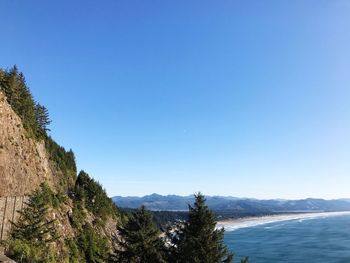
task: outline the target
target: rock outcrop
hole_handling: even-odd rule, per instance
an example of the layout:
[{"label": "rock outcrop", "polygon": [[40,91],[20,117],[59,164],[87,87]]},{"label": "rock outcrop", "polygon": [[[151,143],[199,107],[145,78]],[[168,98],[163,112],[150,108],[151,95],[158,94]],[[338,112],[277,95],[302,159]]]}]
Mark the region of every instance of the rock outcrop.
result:
[{"label": "rock outcrop", "polygon": [[54,185],[54,178],[52,169],[51,169],[44,142],[32,139],[27,136],[21,120],[16,114],[8,103],[3,93],[0,90],[0,197],[5,196],[21,196],[26,195],[36,189],[37,189],[41,182],[46,182],[50,185]]},{"label": "rock outcrop", "polygon": [[[22,103],[26,106],[26,101],[19,99],[17,104],[7,99],[0,88],[0,262],[10,262],[6,257],[1,258],[2,250],[6,249],[6,254],[15,258],[11,251],[11,245],[1,249],[2,241],[8,241],[13,227],[12,222],[16,222],[21,215],[21,211],[28,205],[28,198],[33,192],[46,194],[43,198],[47,203],[46,220],[52,222],[59,238],[50,245],[50,253],[58,260],[54,262],[84,262],[90,250],[82,251],[78,241],[81,236],[87,235],[93,239],[99,240],[107,254],[112,252],[113,242],[117,234],[116,227],[119,223],[121,218],[118,211],[101,186],[84,172],[77,174],[74,153],[66,150],[45,133],[40,136],[29,132],[34,130],[25,126],[28,118],[33,118],[30,108],[22,114]],[[41,255],[37,247],[33,246],[34,250]],[[27,241],[19,239],[19,243]],[[79,180],[79,174],[84,179]],[[27,94],[29,100],[33,98]],[[99,253],[95,247],[95,253]],[[39,128],[34,125],[34,129]],[[39,186],[44,183],[43,187]]]}]

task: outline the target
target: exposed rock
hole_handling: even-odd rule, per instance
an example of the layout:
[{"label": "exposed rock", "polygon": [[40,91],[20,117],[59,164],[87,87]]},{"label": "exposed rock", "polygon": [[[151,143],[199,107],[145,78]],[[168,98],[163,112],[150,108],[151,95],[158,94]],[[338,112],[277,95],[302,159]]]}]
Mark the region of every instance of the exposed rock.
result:
[{"label": "exposed rock", "polygon": [[54,185],[54,180],[53,173],[50,167],[44,143],[43,141],[36,141],[26,136],[26,132],[22,124],[21,120],[12,109],[6,100],[4,94],[0,91],[0,196],[22,196],[31,192],[39,186],[44,181],[50,185]]},{"label": "exposed rock", "polygon": [[3,255],[0,255],[0,263],[16,263],[16,262]]},{"label": "exposed rock", "polygon": [[[112,236],[116,236],[116,226],[119,220],[110,214],[101,224],[100,218],[91,211],[86,208],[83,201],[81,205],[81,212],[85,215],[79,226],[72,224],[75,199],[71,197],[75,194],[68,195],[67,188],[62,188],[60,180],[64,180],[66,175],[55,159],[50,159],[46,149],[44,140],[40,141],[28,136],[20,118],[13,110],[3,93],[0,90],[0,241],[8,238],[12,226],[10,222],[16,222],[19,215],[17,211],[21,210],[25,205],[26,197],[39,188],[40,183],[47,183],[56,194],[58,192],[65,197],[57,207],[52,205],[48,210],[47,219],[53,220],[59,239],[55,241],[53,245],[56,257],[62,259],[68,256],[66,240],[76,240],[80,235],[82,226],[86,224],[91,225],[98,236],[107,238],[108,248],[112,248]],[[15,262],[5,257],[0,258],[0,262]],[[74,170],[72,178],[77,175]],[[0,255],[2,254],[1,247],[0,248]]]}]

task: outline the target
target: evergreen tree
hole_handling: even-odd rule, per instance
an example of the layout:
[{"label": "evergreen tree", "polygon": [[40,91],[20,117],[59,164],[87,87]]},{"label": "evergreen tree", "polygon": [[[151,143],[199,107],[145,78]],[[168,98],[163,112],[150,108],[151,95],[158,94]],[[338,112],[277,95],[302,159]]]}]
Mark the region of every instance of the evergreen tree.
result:
[{"label": "evergreen tree", "polygon": [[6,97],[8,97],[10,92],[9,81],[8,76],[8,72],[7,72],[4,70],[0,69],[0,90],[4,93]]},{"label": "evergreen tree", "polygon": [[[40,190],[35,191],[29,198],[29,202],[26,202],[26,208],[19,212],[20,216],[18,222],[13,224],[13,230],[11,234],[12,238],[26,240],[35,243],[45,244],[53,241],[57,239],[57,236],[54,225],[54,220],[47,220],[48,202],[46,193],[46,188],[43,184]],[[42,191],[43,188],[45,191]]]},{"label": "evergreen tree", "polygon": [[74,153],[71,150],[67,152],[64,147],[59,145],[49,136],[45,138],[45,146],[48,153],[51,161],[57,166],[62,173],[62,175],[59,182],[62,190],[67,191],[71,189],[74,185],[76,178],[77,169],[76,166]]},{"label": "evergreen tree", "polygon": [[205,198],[201,193],[195,195],[195,202],[193,207],[189,205],[189,216],[188,221],[178,228],[172,239],[175,244],[172,251],[172,257],[174,262],[181,263],[228,263],[233,261],[233,254],[229,252],[223,241],[224,235],[224,229],[216,229],[216,219],[213,213],[205,204]]},{"label": "evergreen tree", "polygon": [[85,262],[90,263],[100,263],[107,262],[109,254],[108,247],[106,239],[102,238],[99,237],[95,232],[91,225],[88,224],[84,225],[84,226],[82,231],[78,238],[78,242],[79,246],[83,253],[85,258]]},{"label": "evergreen tree", "polygon": [[117,250],[117,258],[115,262],[136,263],[165,263],[165,249],[163,240],[160,238],[160,234],[153,222],[151,214],[143,207],[133,213],[124,227],[118,227],[121,238],[117,245],[121,248]]},{"label": "evergreen tree", "polygon": [[50,130],[48,127],[48,126],[51,122],[50,118],[49,120],[49,115],[48,111],[46,107],[38,103],[35,106],[35,110],[36,122],[38,126],[38,132],[43,136],[45,135],[47,131],[51,131]]},{"label": "evergreen tree", "polygon": [[18,116],[22,119],[23,125],[27,132],[29,136],[36,138],[38,137],[38,126],[36,120],[35,109],[35,105],[34,100],[27,85],[23,73],[19,72],[17,67],[15,66],[6,72],[2,71],[0,79],[0,88],[5,94],[9,103]]},{"label": "evergreen tree", "polygon": [[4,90],[6,91],[5,93],[7,97],[9,104],[15,109],[18,103],[16,102],[19,100],[18,93],[19,95],[18,78],[18,69],[16,65],[15,65],[8,71],[7,76],[7,89]]},{"label": "evergreen tree", "polygon": [[86,208],[90,211],[97,217],[104,221],[106,220],[108,216],[116,216],[118,212],[116,207],[112,200],[109,198],[100,183],[97,182],[86,173],[84,171],[80,171],[77,178],[74,189],[76,201],[83,201]]},{"label": "evergreen tree", "polygon": [[19,262],[29,262],[33,263],[40,262],[52,262],[53,253],[50,247],[51,243],[58,239],[54,224],[54,220],[47,220],[48,207],[47,194],[46,190],[43,185],[39,190],[36,191],[30,196],[25,208],[21,211],[19,211],[20,215],[19,219],[17,223],[12,223],[13,227],[9,244],[9,254],[11,257]]}]

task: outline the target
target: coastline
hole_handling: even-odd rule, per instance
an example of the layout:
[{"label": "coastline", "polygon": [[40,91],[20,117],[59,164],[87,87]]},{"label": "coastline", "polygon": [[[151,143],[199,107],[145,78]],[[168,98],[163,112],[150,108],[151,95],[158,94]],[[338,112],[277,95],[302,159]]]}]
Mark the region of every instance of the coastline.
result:
[{"label": "coastline", "polygon": [[234,231],[238,229],[245,228],[253,227],[261,225],[264,225],[272,223],[288,221],[297,220],[307,220],[325,217],[341,216],[346,215],[350,215],[350,211],[343,211],[339,212],[321,212],[295,213],[276,215],[260,216],[250,217],[246,217],[234,219],[229,219],[218,221],[216,228],[223,228],[227,231]]}]

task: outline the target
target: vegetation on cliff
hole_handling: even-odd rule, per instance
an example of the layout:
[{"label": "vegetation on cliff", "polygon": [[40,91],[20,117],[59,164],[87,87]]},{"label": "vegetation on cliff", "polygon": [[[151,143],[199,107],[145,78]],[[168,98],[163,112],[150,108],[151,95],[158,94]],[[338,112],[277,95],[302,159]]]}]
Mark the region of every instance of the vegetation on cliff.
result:
[{"label": "vegetation on cliff", "polygon": [[20,216],[18,222],[13,222],[13,228],[10,239],[8,242],[9,247],[8,254],[13,258],[19,262],[54,262],[55,255],[52,244],[59,238],[55,226],[55,219],[48,219],[48,210],[50,206],[57,206],[61,200],[45,185],[43,184],[40,189],[36,191],[30,196],[25,209],[19,212]]},{"label": "vegetation on cliff", "polygon": [[[30,91],[26,84],[25,78],[23,74],[19,72],[16,66],[15,66],[9,70],[0,70],[0,89],[4,92],[8,102],[16,113],[21,119],[28,136],[36,138],[40,137],[42,132],[45,131],[46,127],[41,127],[38,121],[42,117],[38,115],[44,113],[42,110],[38,111],[39,107],[36,106],[39,104],[36,104]],[[40,130],[43,128],[45,130]]]},{"label": "vegetation on cliff", "polygon": [[[233,256],[223,244],[223,236],[224,230],[215,229],[216,219],[214,215],[205,204],[205,199],[201,194],[195,195],[196,201],[194,207],[190,207],[188,221],[181,221],[174,230],[166,234],[160,232],[159,228],[153,223],[154,216],[143,207],[130,213],[122,213],[107,195],[101,184],[96,181],[83,171],[78,174],[74,154],[71,150],[67,151],[59,145],[48,135],[50,120],[48,111],[45,107],[34,100],[26,84],[23,74],[18,71],[17,66],[7,70],[0,70],[0,89],[6,96],[7,101],[22,121],[27,137],[37,141],[44,141],[48,159],[57,183],[51,189],[47,183],[41,184],[39,188],[30,195],[28,200],[18,219],[13,224],[11,236],[7,243],[7,254],[20,263],[54,263],[69,262],[76,263],[80,262],[97,263],[108,262],[163,263],[168,262],[175,263],[200,262],[207,263],[232,262]],[[164,220],[168,220],[168,214],[158,214]]]},{"label": "vegetation on cliff", "polygon": [[[51,262],[49,263],[72,262],[89,262],[94,263],[107,262],[110,257],[112,243],[112,239],[105,232],[107,216],[117,218],[116,208],[104,214],[104,221],[97,216],[99,214],[90,213],[84,204],[71,198],[67,195],[60,193],[56,193],[45,184],[42,184],[38,190],[31,194],[25,208],[20,212],[20,216],[17,222],[13,222],[11,237],[7,242],[7,254],[18,262],[28,263]],[[96,182],[90,180],[91,187],[94,189],[101,187]],[[70,233],[68,234],[62,231],[62,227],[70,229]],[[69,225],[63,225],[67,222],[60,215],[60,214],[69,219]],[[105,195],[99,199],[107,199],[109,198]],[[98,200],[96,205],[103,206]],[[73,205],[71,213],[69,211]],[[115,225],[118,221],[113,221]],[[67,213],[63,212],[68,209]],[[93,193],[88,193],[92,196]],[[76,206],[77,203],[81,205]]]},{"label": "vegetation on cliff", "polygon": [[90,212],[95,215],[95,217],[104,222],[109,217],[116,217],[119,213],[116,206],[113,202],[107,195],[101,184],[97,182],[92,178],[85,172],[81,171],[79,174],[75,183],[74,192],[74,201],[83,205]]},{"label": "vegetation on cliff", "polygon": [[7,101],[15,112],[20,118],[24,127],[26,132],[26,136],[35,140],[44,140],[47,152],[49,155],[50,161],[57,171],[57,176],[60,176],[59,181],[58,179],[60,190],[65,191],[74,186],[77,171],[74,154],[72,150],[67,151],[56,143],[46,132],[50,130],[48,126],[51,122],[47,108],[41,104],[35,101],[26,82],[24,75],[15,66],[8,70],[4,70],[0,69],[0,90],[5,94]]},{"label": "vegetation on cliff", "polygon": [[15,66],[8,70],[0,70],[0,90],[5,96],[8,103],[21,120],[25,131],[23,135],[32,140],[44,142],[48,160],[56,182],[53,189],[46,184],[42,184],[39,189],[31,194],[17,222],[13,222],[11,237],[7,243],[7,254],[20,262],[106,262],[111,252],[112,242],[112,232],[116,232],[116,226],[119,219],[119,213],[116,207],[108,197],[102,186],[83,171],[78,174],[73,150],[68,151],[59,145],[48,135],[50,120],[48,111],[45,106],[35,101],[27,85],[23,74]]}]

